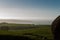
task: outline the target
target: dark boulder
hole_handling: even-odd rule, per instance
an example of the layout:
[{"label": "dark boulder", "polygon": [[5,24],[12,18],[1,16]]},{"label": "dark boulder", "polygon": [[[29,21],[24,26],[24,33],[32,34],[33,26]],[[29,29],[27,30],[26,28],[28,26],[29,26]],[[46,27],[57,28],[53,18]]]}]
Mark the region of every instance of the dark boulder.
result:
[{"label": "dark boulder", "polygon": [[54,40],[60,40],[60,16],[59,16],[52,22],[52,26],[51,24],[52,27],[51,27],[52,31],[54,38]]}]

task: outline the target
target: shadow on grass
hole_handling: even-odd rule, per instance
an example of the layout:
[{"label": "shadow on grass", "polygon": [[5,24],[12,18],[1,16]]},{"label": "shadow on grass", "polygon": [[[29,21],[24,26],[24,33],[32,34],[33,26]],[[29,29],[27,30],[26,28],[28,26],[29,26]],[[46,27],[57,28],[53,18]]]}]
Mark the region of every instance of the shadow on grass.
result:
[{"label": "shadow on grass", "polygon": [[[33,39],[38,40],[51,40],[53,39],[48,39],[48,38],[39,34],[27,33],[22,34],[24,35],[28,35],[35,36],[35,38]],[[32,38],[33,38],[33,37],[32,36]]]},{"label": "shadow on grass", "polygon": [[49,38],[36,34],[29,33],[25,33],[21,36],[20,34],[20,36],[16,35],[0,35],[0,40],[53,40],[51,39],[47,39]]},{"label": "shadow on grass", "polygon": [[0,35],[0,40],[35,40],[30,38],[29,37],[23,36],[19,36],[7,35]]}]

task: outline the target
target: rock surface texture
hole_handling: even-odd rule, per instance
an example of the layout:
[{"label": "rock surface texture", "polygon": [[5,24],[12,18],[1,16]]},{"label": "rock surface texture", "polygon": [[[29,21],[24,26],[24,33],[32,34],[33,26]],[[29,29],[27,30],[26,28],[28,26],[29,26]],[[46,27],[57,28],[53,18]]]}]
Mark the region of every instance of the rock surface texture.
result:
[{"label": "rock surface texture", "polygon": [[60,40],[60,14],[52,23],[52,27],[51,27],[54,38],[54,40]]}]

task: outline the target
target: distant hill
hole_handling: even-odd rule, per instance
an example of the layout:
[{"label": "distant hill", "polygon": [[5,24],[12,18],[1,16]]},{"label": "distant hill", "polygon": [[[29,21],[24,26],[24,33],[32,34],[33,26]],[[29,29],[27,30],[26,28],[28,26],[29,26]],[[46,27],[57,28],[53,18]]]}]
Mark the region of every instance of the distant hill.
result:
[{"label": "distant hill", "polygon": [[0,23],[4,22],[8,23],[12,23],[21,24],[40,24],[47,25],[51,25],[52,21],[53,20],[23,20],[11,19],[0,19]]},{"label": "distant hill", "polygon": [[28,20],[22,20],[10,19],[0,19],[0,23],[4,22],[8,23],[12,23],[21,24],[32,24],[32,21]]}]

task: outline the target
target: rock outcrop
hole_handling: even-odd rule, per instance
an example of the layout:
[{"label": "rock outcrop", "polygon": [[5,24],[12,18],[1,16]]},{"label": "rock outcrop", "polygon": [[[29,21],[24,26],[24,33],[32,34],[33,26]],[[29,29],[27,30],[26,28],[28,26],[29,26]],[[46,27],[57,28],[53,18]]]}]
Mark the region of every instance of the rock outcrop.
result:
[{"label": "rock outcrop", "polygon": [[60,16],[59,16],[52,22],[52,25],[51,29],[52,27],[52,31],[54,39],[55,40],[60,40]]}]

